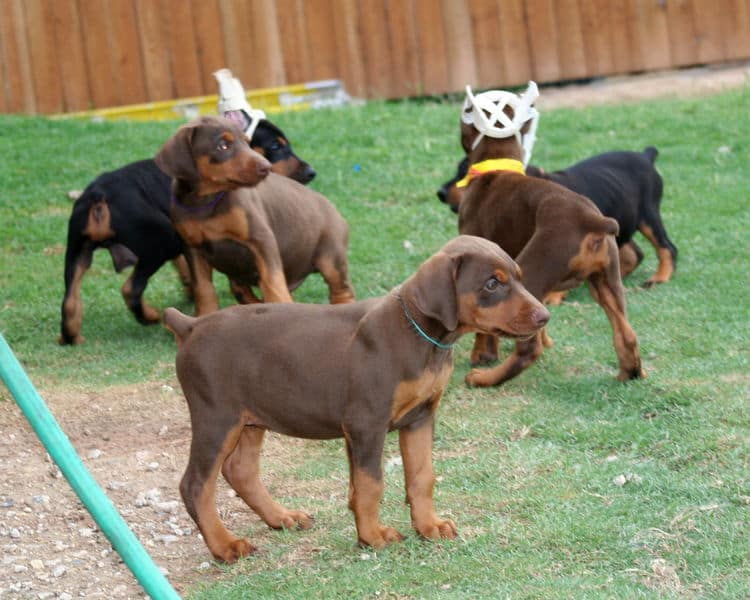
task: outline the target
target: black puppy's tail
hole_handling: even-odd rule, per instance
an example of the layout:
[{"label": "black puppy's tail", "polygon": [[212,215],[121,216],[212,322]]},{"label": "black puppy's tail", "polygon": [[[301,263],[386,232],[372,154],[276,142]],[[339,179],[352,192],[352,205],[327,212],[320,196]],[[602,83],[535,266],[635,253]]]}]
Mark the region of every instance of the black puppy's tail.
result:
[{"label": "black puppy's tail", "polygon": [[653,164],[658,156],[658,151],[654,146],[649,146],[645,148],[643,152],[650,161]]},{"label": "black puppy's tail", "polygon": [[187,338],[193,330],[197,318],[186,315],[175,308],[171,307],[164,310],[163,320],[164,326],[174,333],[177,345],[180,346]]}]

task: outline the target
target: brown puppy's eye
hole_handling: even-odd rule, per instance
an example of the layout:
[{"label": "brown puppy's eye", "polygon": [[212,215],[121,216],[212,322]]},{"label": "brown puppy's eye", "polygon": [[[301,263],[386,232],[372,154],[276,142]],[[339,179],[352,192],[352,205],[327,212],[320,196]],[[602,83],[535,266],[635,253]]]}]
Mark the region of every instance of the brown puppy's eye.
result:
[{"label": "brown puppy's eye", "polygon": [[485,284],[484,289],[490,292],[492,292],[496,290],[501,284],[501,282],[495,277],[491,277]]},{"label": "brown puppy's eye", "polygon": [[229,149],[229,145],[226,140],[220,140],[217,145],[217,149],[220,151],[225,151]]}]

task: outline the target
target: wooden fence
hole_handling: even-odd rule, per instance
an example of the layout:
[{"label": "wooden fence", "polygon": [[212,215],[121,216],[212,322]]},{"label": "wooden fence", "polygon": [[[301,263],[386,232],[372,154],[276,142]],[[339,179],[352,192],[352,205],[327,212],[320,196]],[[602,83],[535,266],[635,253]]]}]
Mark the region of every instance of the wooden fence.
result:
[{"label": "wooden fence", "polygon": [[332,78],[343,79],[348,92],[357,97],[388,98],[459,91],[468,83],[480,88],[521,84],[529,79],[548,82],[750,58],[750,0],[34,0],[0,0],[0,113],[56,113],[212,94],[218,91],[211,73],[220,67],[230,67],[248,89]]}]

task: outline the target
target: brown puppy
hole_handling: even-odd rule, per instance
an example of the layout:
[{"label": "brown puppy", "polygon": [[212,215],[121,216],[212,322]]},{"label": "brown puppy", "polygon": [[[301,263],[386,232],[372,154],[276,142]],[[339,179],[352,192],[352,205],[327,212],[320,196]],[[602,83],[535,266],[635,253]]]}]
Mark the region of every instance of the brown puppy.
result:
[{"label": "brown puppy", "polygon": [[186,256],[190,268],[197,316],[218,310],[218,300],[211,278],[213,268],[229,276],[234,294],[241,302],[259,302],[251,287],[258,284],[265,302],[292,302],[291,292],[312,272],[320,272],[328,284],[331,303],[352,302],[355,295],[349,281],[347,260],[348,226],[330,202],[321,195],[290,179],[271,173],[268,161],[250,148],[243,132],[230,120],[214,117],[203,117],[182,127],[166,143],[156,157],[157,166],[173,177],[173,197],[169,215],[187,247]]},{"label": "brown puppy", "polygon": [[[527,289],[540,300],[551,292],[570,289],[587,280],[592,297],[601,305],[612,325],[616,352],[619,360],[619,380],[643,377],[637,337],[627,319],[625,298],[620,273],[618,250],[615,240],[619,224],[613,219],[605,217],[589,199],[553,182],[526,176],[522,173],[506,170],[494,170],[471,178],[459,207],[459,231],[463,234],[482,236],[499,244],[517,261],[523,272]],[[497,385],[517,375],[531,365],[551,342],[541,333],[530,339],[518,341],[514,353],[497,367],[486,370],[473,369],[467,376],[467,383],[479,386]],[[472,165],[491,159],[510,159],[520,165],[523,155],[521,144],[514,137],[496,138],[486,136],[472,149],[479,132],[471,123],[461,122],[462,144]],[[473,365],[497,359],[497,340],[493,335],[477,335],[472,356]]]},{"label": "brown puppy", "polygon": [[164,324],[174,332],[178,346],[175,368],[190,409],[192,432],[190,459],[179,488],[186,506],[215,558],[231,562],[256,550],[247,540],[233,536],[221,522],[215,503],[216,479],[220,471],[245,502],[272,528],[310,528],[313,518],[303,512],[284,508],[274,501],[259,479],[259,458],[265,430],[311,439],[345,438],[350,467],[349,506],[354,513],[359,542],[377,548],[402,539],[400,532],[379,522],[379,506],[383,492],[382,455],[387,431],[398,430],[413,527],[425,538],[454,538],[457,532],[454,523],[436,516],[432,494],[435,480],[431,457],[435,412],[453,369],[451,346],[464,332],[475,331],[515,338],[532,336],[548,322],[549,312],[522,286],[520,268],[494,242],[463,235],[450,242],[428,260],[409,279],[386,296],[339,306],[300,304],[230,307],[205,317],[191,318],[172,308],[165,310]]}]

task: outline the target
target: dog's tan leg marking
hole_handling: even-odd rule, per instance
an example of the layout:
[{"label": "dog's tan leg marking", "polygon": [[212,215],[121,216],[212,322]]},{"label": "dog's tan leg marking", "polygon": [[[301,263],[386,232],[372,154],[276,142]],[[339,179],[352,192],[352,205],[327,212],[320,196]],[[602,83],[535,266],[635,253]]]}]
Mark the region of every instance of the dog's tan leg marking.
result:
[{"label": "dog's tan leg marking", "polygon": [[407,501],[410,506],[413,527],[422,536],[428,539],[455,538],[457,534],[456,524],[451,520],[440,519],[435,512],[433,493],[435,479],[432,461],[432,454],[434,422],[432,418],[427,422],[415,430],[406,428],[399,431],[399,438],[400,448],[403,460]]},{"label": "dog's tan leg marking", "polygon": [[192,300],[193,294],[189,265],[184,255],[180,255],[171,261],[177,272],[184,291],[185,297]]},{"label": "dog's tan leg marking", "polygon": [[263,301],[257,297],[251,286],[247,286],[234,281],[230,280],[230,291],[238,302],[242,304],[247,304],[260,303]]},{"label": "dog's tan leg marking", "polygon": [[280,261],[274,261],[278,265],[270,265],[265,258],[261,247],[251,242],[248,244],[255,258],[256,267],[259,274],[259,284],[263,297],[264,302],[285,302],[292,303],[293,299],[289,291],[288,286]]},{"label": "dog's tan leg marking", "polygon": [[335,260],[326,255],[319,258],[316,263],[316,267],[326,282],[329,288],[329,300],[331,304],[348,303],[355,301],[354,291],[349,280],[347,270],[345,265],[336,267]]},{"label": "dog's tan leg marking", "polygon": [[[71,284],[67,296],[64,301],[65,327],[67,334],[71,336],[74,344],[79,344],[85,342],[84,337],[80,335],[82,326],[83,312],[83,303],[81,297],[81,291],[82,279],[89,267],[79,263],[76,266]],[[64,343],[61,338],[59,343]]]},{"label": "dog's tan leg marking", "polygon": [[370,546],[376,549],[380,549],[391,543],[403,540],[403,536],[395,529],[381,524],[379,516],[380,503],[382,499],[384,486],[382,479],[378,480],[366,471],[355,466],[352,470],[352,484],[350,488],[350,507],[354,513],[359,542],[364,545]]},{"label": "dog's tan leg marking", "polygon": [[646,225],[641,225],[639,229],[654,247],[656,251],[659,262],[657,272],[648,279],[646,284],[651,285],[659,283],[663,283],[669,281],[675,269],[674,261],[671,253],[668,248],[665,248],[660,245],[652,229]]},{"label": "dog's tan leg marking", "polygon": [[537,332],[530,340],[518,341],[512,354],[498,366],[492,369],[473,369],[466,375],[466,382],[470,385],[483,387],[487,386],[498,385],[522,372],[537,360],[544,350],[541,338],[541,332]]},{"label": "dog's tan leg marking", "polygon": [[[158,310],[151,306],[141,297],[141,304],[143,312],[143,317],[146,322],[152,324],[160,322],[160,313]],[[132,312],[133,306],[133,298],[132,289],[134,274],[131,274],[124,283],[121,289],[121,293],[128,307]]]},{"label": "dog's tan leg marking", "polygon": [[313,518],[305,512],[288,510],[274,500],[260,479],[260,455],[265,433],[264,429],[251,426],[245,426],[239,438],[237,445],[223,464],[222,473],[227,481],[247,504],[252,509],[271,527],[275,529],[285,528],[290,529],[294,528],[309,529],[313,524]]},{"label": "dog's tan leg marking", "polygon": [[633,272],[640,263],[640,261],[637,254],[630,243],[627,243],[619,248],[619,257],[621,277],[623,278]]},{"label": "dog's tan leg marking", "polygon": [[544,303],[549,305],[556,306],[561,305],[567,295],[567,291],[553,291],[546,294],[544,298]]},{"label": "dog's tan leg marking", "polygon": [[191,251],[192,259],[191,273],[193,280],[193,293],[195,304],[195,312],[196,316],[200,316],[214,312],[219,309],[219,303],[217,294],[212,279],[213,270],[208,262],[201,258],[194,252]]},{"label": "dog's tan leg marking", "polygon": [[207,545],[215,558],[230,563],[257,550],[245,539],[236,537],[228,531],[222,522],[216,506],[216,485],[218,474],[227,457],[234,449],[245,426],[243,421],[230,429],[203,479],[198,464],[211,457],[203,456],[203,449],[195,446],[196,437],[194,433],[189,463],[180,485],[180,489],[186,508],[197,524]]},{"label": "dog's tan leg marking", "polygon": [[541,331],[541,337],[542,345],[546,348],[551,348],[554,344],[554,340],[549,336],[547,325]]},{"label": "dog's tan leg marking", "polygon": [[475,340],[470,360],[472,365],[488,364],[494,362],[498,357],[498,341],[496,336],[479,333],[475,335]]},{"label": "dog's tan leg marking", "polygon": [[603,274],[595,274],[589,280],[589,286],[592,296],[601,305],[611,324],[613,331],[613,340],[619,363],[619,370],[618,379],[622,381],[632,379],[645,377],[646,375],[642,368],[637,337],[627,319],[623,295],[614,290]]}]

